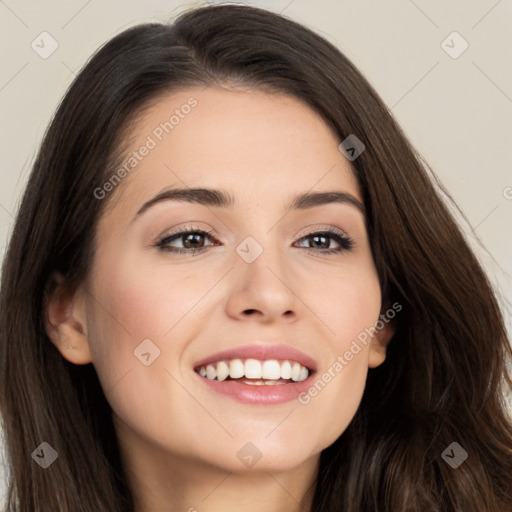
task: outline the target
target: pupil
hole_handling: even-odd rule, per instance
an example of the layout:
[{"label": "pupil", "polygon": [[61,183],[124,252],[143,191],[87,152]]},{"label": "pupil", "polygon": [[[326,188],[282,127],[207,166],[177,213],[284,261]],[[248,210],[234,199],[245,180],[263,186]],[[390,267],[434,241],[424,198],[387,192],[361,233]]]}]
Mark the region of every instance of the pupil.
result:
[{"label": "pupil", "polygon": [[197,247],[197,239],[198,237],[202,237],[204,235],[198,234],[188,234],[190,235],[186,235],[185,241],[185,245],[187,248],[187,244],[190,242],[192,238],[195,238],[195,243],[193,240],[192,243],[192,247]]},{"label": "pupil", "polygon": [[[326,242],[327,239],[328,238],[322,235],[314,235],[313,238],[315,242],[314,243],[316,244],[318,240],[323,240],[323,242],[320,242],[320,245],[329,245],[328,241]],[[328,247],[323,247],[326,248]]]}]

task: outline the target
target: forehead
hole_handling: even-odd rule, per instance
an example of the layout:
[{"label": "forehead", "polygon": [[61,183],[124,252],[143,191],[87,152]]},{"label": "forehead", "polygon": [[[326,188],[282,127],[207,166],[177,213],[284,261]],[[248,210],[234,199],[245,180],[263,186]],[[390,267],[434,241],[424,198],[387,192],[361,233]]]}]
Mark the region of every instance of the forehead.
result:
[{"label": "forehead", "polygon": [[192,87],[158,97],[149,104],[127,130],[126,151],[122,164],[124,171],[112,193],[120,196],[113,203],[123,208],[136,207],[163,188],[174,187],[200,186],[225,189],[235,196],[240,207],[261,203],[277,202],[288,203],[287,198],[308,190],[345,190],[360,199],[359,188],[350,164],[338,149],[340,140],[337,135],[314,110],[298,99],[284,94],[271,94],[255,89],[231,90],[216,88]]}]

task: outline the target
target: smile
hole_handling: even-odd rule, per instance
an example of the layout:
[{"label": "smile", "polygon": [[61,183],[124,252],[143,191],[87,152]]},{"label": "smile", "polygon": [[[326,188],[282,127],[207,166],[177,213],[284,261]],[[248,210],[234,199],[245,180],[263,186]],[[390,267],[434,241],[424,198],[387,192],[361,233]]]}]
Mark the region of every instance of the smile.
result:
[{"label": "smile", "polygon": [[258,342],[244,346],[240,346],[212,354],[196,362],[193,367],[198,382],[203,384],[216,395],[220,395],[238,402],[255,405],[271,405],[280,404],[296,400],[300,393],[306,391],[311,385],[317,369],[317,362],[310,356],[290,345],[281,344],[276,345]]},{"label": "smile", "polygon": [[211,380],[223,381],[228,380],[237,380],[240,382],[251,385],[277,385],[305,381],[309,376],[310,370],[298,362],[291,360],[285,360],[281,361],[274,359],[261,361],[257,359],[248,358],[244,360],[240,359],[223,360],[196,368],[196,372],[202,377]]}]

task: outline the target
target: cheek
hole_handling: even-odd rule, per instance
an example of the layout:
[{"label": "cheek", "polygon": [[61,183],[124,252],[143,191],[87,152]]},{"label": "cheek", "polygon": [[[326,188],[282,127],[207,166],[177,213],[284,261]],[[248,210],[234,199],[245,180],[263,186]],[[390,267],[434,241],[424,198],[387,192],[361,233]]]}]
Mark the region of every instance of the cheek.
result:
[{"label": "cheek", "polygon": [[123,261],[104,267],[98,274],[95,282],[94,295],[97,303],[93,308],[99,312],[94,322],[103,324],[103,330],[114,330],[118,335],[112,342],[120,344],[119,339],[123,340],[123,351],[127,344],[133,344],[132,349],[145,338],[162,340],[168,336],[173,329],[188,313],[211,286],[212,278],[198,279],[192,275],[182,276],[179,271],[170,274],[169,269],[159,265],[138,264],[137,262]]},{"label": "cheek", "polygon": [[92,298],[88,314],[88,333],[91,347],[93,363],[107,399],[117,416],[146,432],[158,432],[162,427],[158,418],[152,411],[163,411],[165,397],[165,408],[179,409],[179,388],[168,372],[174,376],[188,335],[182,331],[177,336],[178,330],[187,322],[181,322],[191,307],[204,292],[184,283],[164,279],[163,269],[113,259],[102,266],[98,267],[92,290]]},{"label": "cheek", "polygon": [[[180,358],[186,345],[201,330],[201,322],[197,319],[203,305],[201,299],[214,285],[218,278],[210,272],[199,278],[192,274],[185,275],[179,270],[170,275],[169,268],[158,264],[149,265],[135,260],[110,258],[97,268],[91,291],[92,298],[88,312],[88,333],[91,347],[93,362],[105,390],[109,390],[128,374],[130,382],[137,382],[139,391],[154,385],[157,390],[161,383],[153,382],[153,377],[148,371],[142,373],[139,380],[135,378],[141,368],[155,372],[157,368],[166,368],[173,372],[179,372]],[[143,365],[151,360],[150,366]]]},{"label": "cheek", "polygon": [[354,267],[337,274],[332,274],[322,287],[309,287],[308,303],[321,320],[325,327],[325,338],[329,340],[330,358],[320,370],[309,389],[298,400],[301,406],[309,409],[307,418],[315,418],[315,427],[318,431],[316,436],[324,442],[318,449],[323,449],[338,438],[351,422],[359,406],[365,387],[368,369],[368,360],[372,329],[379,318],[381,303],[380,287],[377,275],[372,265],[363,269]]},{"label": "cheek", "polygon": [[[316,375],[309,388],[298,396],[299,407],[304,407],[304,417],[308,419],[303,424],[309,423],[309,429],[319,441],[317,448],[319,452],[335,441],[346,429],[354,417],[360,404],[365,387],[368,369],[368,361],[369,345],[359,341],[357,337],[358,329],[346,329],[332,346],[332,354],[328,362]],[[352,332],[357,333],[355,337]]]},{"label": "cheek", "polygon": [[330,333],[331,347],[338,353],[342,353],[347,350],[351,340],[367,329],[375,325],[380,313],[381,303],[381,292],[378,277],[373,264],[363,266],[348,266],[339,271],[327,274],[319,281],[317,286],[308,285],[307,297],[308,303]]}]

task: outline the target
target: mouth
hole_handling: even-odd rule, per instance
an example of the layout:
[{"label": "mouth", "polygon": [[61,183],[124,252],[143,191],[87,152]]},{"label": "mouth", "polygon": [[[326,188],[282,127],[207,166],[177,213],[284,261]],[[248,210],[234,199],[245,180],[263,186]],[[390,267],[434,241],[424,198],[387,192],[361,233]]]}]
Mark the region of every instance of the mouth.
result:
[{"label": "mouth", "polygon": [[295,382],[301,382],[307,379],[313,371],[311,369],[294,360],[279,360],[273,359],[261,361],[253,358],[242,359],[221,360],[207,365],[200,366],[194,369],[200,376],[208,380],[227,381],[235,381],[249,385],[283,385]]},{"label": "mouth", "polygon": [[286,402],[297,398],[300,393],[306,391],[312,382],[312,378],[316,371],[316,362],[310,357],[291,347],[283,345],[274,346],[258,345],[250,345],[226,351],[220,352],[198,362],[194,366],[194,371],[198,377],[209,389],[240,402],[254,404],[276,404]]}]

